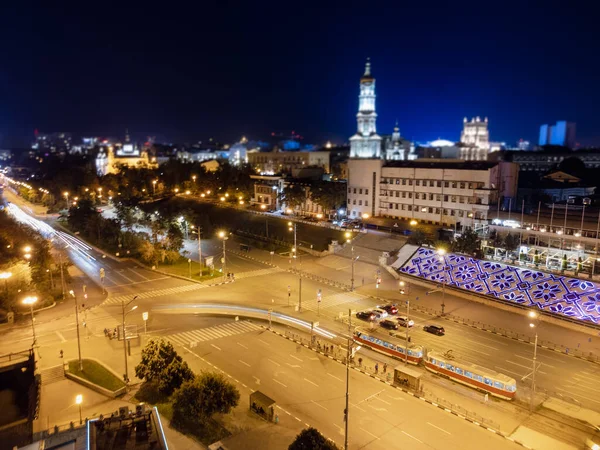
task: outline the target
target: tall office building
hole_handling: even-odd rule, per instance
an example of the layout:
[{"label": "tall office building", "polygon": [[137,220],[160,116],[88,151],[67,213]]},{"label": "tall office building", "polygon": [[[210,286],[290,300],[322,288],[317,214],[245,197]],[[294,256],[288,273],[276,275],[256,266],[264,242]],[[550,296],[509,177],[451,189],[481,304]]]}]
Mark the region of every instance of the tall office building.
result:
[{"label": "tall office building", "polygon": [[575,147],[576,124],[571,122],[563,121],[557,121],[556,124],[552,125],[545,124],[540,126],[540,131],[538,144],[541,146],[546,145],[554,145],[563,146],[571,148]]}]

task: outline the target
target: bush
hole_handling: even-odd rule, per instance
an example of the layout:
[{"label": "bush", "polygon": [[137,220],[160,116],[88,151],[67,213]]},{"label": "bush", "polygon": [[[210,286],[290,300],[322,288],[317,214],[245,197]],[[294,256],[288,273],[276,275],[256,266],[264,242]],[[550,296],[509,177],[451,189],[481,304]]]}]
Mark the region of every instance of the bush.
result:
[{"label": "bush", "polygon": [[137,377],[148,382],[157,381],[159,390],[164,394],[169,395],[175,390],[181,386],[183,382],[193,379],[194,375],[189,367],[176,352],[172,344],[161,339],[151,339],[142,351],[141,360],[139,364],[135,367],[135,372]]},{"label": "bush", "polygon": [[337,446],[332,442],[328,440],[317,430],[314,428],[310,427],[303,430],[298,434],[296,438],[288,448],[288,450],[337,450]]}]

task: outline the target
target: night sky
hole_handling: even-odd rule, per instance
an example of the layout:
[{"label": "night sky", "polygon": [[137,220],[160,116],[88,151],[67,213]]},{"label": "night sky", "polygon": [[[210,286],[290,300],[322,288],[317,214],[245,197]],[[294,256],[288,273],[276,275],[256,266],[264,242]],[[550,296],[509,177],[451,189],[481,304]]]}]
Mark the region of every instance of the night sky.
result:
[{"label": "night sky", "polygon": [[600,37],[593,2],[379,2],[205,2],[146,2],[133,6],[95,2],[97,9],[82,1],[64,7],[61,2],[28,3],[0,11],[0,131],[1,147],[24,145],[33,138],[33,131],[69,131],[77,135],[123,136],[125,127],[139,140],[148,133],[173,142],[193,142],[211,137],[230,143],[242,135],[261,139],[274,131],[302,133],[306,142],[321,143],[328,139],[341,143],[354,133],[359,79],[363,71],[366,57],[370,57],[377,82],[378,133],[389,135],[397,118],[403,137],[420,141],[442,138],[458,141],[464,116],[489,116],[491,139],[511,143],[522,137],[536,142],[540,124],[563,120],[577,122],[577,140],[581,145],[600,144]]}]

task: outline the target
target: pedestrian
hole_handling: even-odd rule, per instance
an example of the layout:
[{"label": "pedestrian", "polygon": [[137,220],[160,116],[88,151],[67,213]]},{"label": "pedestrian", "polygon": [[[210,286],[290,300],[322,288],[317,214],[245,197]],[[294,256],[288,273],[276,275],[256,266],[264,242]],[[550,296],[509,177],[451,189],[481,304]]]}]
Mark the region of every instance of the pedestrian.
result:
[{"label": "pedestrian", "polygon": [[377,362],[375,365],[375,373],[378,373],[378,369],[379,367]]},{"label": "pedestrian", "polygon": [[385,374],[387,370],[387,363],[384,363],[383,368],[383,373]]}]

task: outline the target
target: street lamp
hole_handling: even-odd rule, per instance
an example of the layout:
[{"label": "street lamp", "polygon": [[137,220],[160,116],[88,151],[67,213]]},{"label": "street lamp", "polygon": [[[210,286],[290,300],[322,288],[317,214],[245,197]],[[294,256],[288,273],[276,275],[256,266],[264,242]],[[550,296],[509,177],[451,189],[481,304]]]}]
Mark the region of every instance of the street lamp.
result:
[{"label": "street lamp", "polygon": [[69,192],[66,191],[62,194],[64,195],[66,199],[66,204],[68,210],[69,208],[69,202],[68,198],[69,196]]},{"label": "street lamp", "polygon": [[34,322],[33,306],[38,300],[39,299],[35,296],[28,296],[23,299],[23,304],[29,305],[30,306],[31,316],[32,325],[33,339],[33,346],[35,346],[36,342],[36,336]]},{"label": "street lamp", "polygon": [[[297,261],[296,263],[297,257],[297,223],[289,221],[288,223],[289,231],[293,231],[294,235],[294,246],[291,253],[293,254],[294,262],[294,269],[298,268],[297,267]],[[298,271],[299,285],[299,296],[298,311],[301,311],[301,298],[302,280],[301,276],[300,271]]]},{"label": "street lamp", "polygon": [[224,280],[225,280],[226,274],[226,241],[228,240],[227,233],[224,231],[220,231],[218,234],[219,238],[223,240],[223,251],[222,264],[222,268]]},{"label": "street lamp", "polygon": [[69,293],[74,299],[75,303],[76,317],[76,329],[77,335],[78,353],[79,371],[83,371],[82,359],[81,356],[80,335],[79,327],[78,312],[78,305],[77,298],[73,290],[70,290]]},{"label": "street lamp", "polygon": [[[536,367],[537,351],[538,335],[536,325],[534,322],[530,322],[529,325],[531,329],[535,329],[534,350],[532,364],[532,371],[531,375],[532,379],[531,386],[530,407],[530,411],[533,411],[534,406],[535,392],[536,388],[535,381]],[[528,311],[528,317],[532,320],[539,319],[539,314],[534,311]]]},{"label": "street lamp", "polygon": [[363,213],[362,216],[363,219],[368,219],[370,217],[369,214],[365,213]]},{"label": "street lamp", "polygon": [[[442,315],[444,315],[445,303],[445,275],[444,275],[441,280],[442,284],[442,289],[443,297],[441,306],[442,310]],[[436,251],[439,256],[439,261],[443,263],[444,261],[444,256],[446,253],[446,249],[442,248],[438,248]]]},{"label": "street lamp", "polygon": [[82,399],[82,395],[80,394],[76,396],[75,402],[79,407],[80,425],[82,424]]},{"label": "street lamp", "polygon": [[128,313],[136,309],[137,309],[138,305],[133,306],[126,314],[125,309],[128,306],[138,298],[137,294],[127,303],[122,299],[122,322],[123,342],[125,369],[124,380],[126,384],[129,382],[128,373],[127,345],[126,331],[125,326],[125,318]]},{"label": "street lamp", "polygon": [[[354,266],[355,262],[359,259],[360,256],[358,256],[354,257],[354,248],[352,244],[351,246],[351,291],[355,290],[354,289]],[[351,233],[346,231],[345,236],[347,240],[347,243],[351,243]]]},{"label": "street lamp", "polygon": [[7,298],[8,301],[8,277],[9,279],[12,275],[12,273],[10,272],[3,272],[1,273],[0,274],[0,279],[4,279],[5,281],[5,290]]},{"label": "street lamp", "polygon": [[156,188],[157,180],[152,180],[153,190],[153,196],[157,195],[156,194]]},{"label": "street lamp", "polygon": [[410,225],[413,226],[417,225],[418,222],[414,219],[413,218],[410,222]]}]

